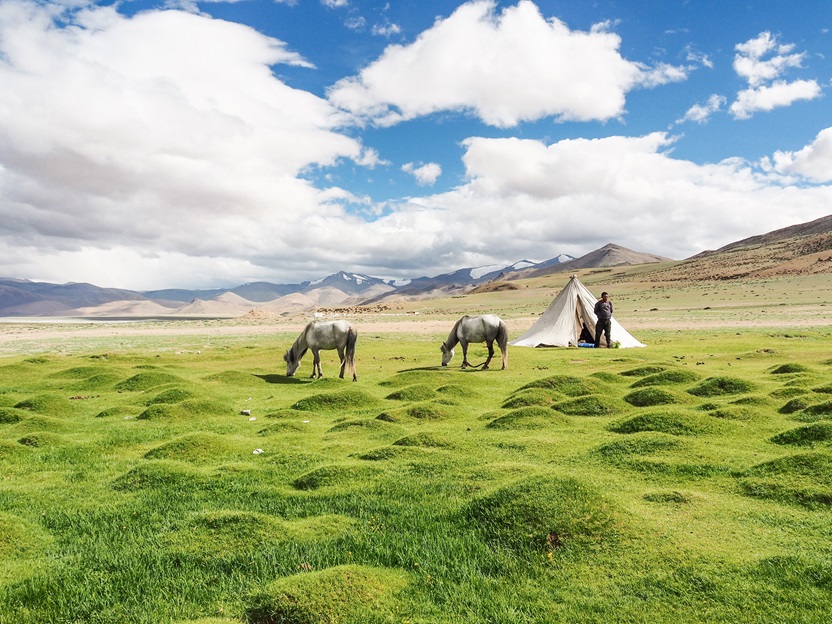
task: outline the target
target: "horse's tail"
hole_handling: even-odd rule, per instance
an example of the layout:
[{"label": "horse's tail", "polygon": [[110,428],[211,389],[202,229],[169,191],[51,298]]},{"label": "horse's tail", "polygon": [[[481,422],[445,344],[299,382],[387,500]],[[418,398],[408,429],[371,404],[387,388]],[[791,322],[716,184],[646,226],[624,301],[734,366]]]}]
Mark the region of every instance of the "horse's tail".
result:
[{"label": "horse's tail", "polygon": [[508,331],[506,323],[501,320],[498,329],[496,340],[501,352],[502,360],[502,368],[507,369],[508,348]]},{"label": "horse's tail", "polygon": [[347,334],[347,338],[345,350],[345,364],[349,367],[349,371],[352,373],[353,381],[357,381],[355,358],[355,351],[357,339],[357,332],[354,327],[350,326]]}]

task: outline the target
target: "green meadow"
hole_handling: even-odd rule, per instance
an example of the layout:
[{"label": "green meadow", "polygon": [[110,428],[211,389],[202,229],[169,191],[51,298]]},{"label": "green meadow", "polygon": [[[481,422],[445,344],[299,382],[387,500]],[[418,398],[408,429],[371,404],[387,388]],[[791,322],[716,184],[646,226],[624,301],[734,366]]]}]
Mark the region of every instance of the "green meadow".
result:
[{"label": "green meadow", "polygon": [[[633,331],[647,349],[509,349],[509,370],[460,370],[461,353],[443,369],[438,346],[445,335],[363,331],[359,322],[358,383],[338,379],[335,352],[323,353],[324,379],[311,381],[311,355],[306,355],[296,378],[285,378],[282,356],[297,332],[265,336],[118,338],[72,342],[66,349],[0,357],[0,623],[314,623],[827,622],[832,612],[832,354],[829,328],[650,330]],[[485,346],[471,347],[471,362],[484,360]]]}]

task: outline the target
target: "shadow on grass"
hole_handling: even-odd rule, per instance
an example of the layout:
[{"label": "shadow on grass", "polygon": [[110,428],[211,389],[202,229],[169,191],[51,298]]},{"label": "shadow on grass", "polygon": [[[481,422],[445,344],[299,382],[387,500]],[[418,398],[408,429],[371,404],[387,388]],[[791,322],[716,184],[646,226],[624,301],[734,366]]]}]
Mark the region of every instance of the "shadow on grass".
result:
[{"label": "shadow on grass", "polygon": [[294,377],[288,377],[284,375],[276,374],[256,374],[253,376],[257,377],[270,384],[293,385],[303,384],[312,382],[310,380]]}]

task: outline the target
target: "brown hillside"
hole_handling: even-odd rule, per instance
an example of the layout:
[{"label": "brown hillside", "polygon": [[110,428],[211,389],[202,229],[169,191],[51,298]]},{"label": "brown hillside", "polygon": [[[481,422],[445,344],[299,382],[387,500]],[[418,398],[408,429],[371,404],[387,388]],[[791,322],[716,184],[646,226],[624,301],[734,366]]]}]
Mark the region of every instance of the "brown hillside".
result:
[{"label": "brown hillside", "polygon": [[671,261],[670,259],[657,255],[637,252],[612,243],[608,244],[579,258],[541,269],[530,269],[513,272],[502,277],[513,280],[535,277],[539,277],[562,272],[573,272],[579,269],[596,268],[636,265]]},{"label": "brown hillside", "polygon": [[657,280],[677,281],[720,280],[828,273],[832,273],[832,215],[817,220],[737,241],[714,251],[703,252],[680,263],[651,273],[650,277]]}]

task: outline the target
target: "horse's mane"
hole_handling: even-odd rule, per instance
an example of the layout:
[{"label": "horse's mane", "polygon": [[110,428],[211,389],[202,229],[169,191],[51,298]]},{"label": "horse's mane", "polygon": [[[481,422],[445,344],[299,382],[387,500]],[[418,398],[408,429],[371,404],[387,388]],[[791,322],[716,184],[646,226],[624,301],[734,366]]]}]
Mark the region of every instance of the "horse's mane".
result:
[{"label": "horse's mane", "polygon": [[300,361],[308,350],[308,346],[306,346],[305,334],[306,330],[305,329],[295,341],[289,351],[290,361],[295,362]]},{"label": "horse's mane", "polygon": [[445,343],[446,347],[449,349],[453,348],[459,341],[457,335],[457,331],[460,325],[467,317],[467,315],[459,319],[454,325],[452,329],[449,334],[448,338]]}]

